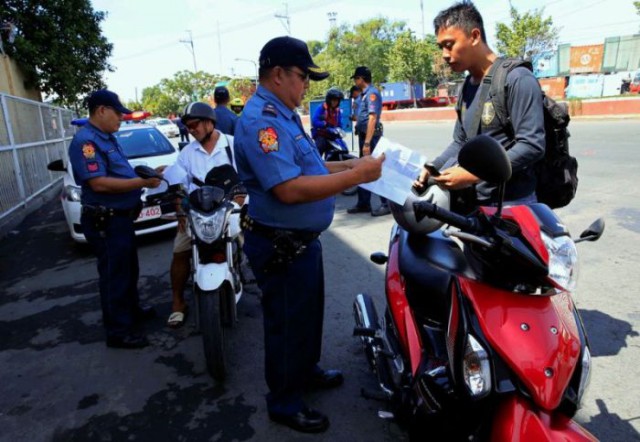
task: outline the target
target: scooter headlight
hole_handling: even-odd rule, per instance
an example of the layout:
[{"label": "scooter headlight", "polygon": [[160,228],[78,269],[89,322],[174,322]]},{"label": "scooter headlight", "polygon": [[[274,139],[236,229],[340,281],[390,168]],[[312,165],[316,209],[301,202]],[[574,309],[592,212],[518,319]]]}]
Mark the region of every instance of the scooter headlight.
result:
[{"label": "scooter headlight", "polygon": [[196,236],[205,243],[210,244],[221,236],[225,220],[226,212],[223,208],[222,210],[218,210],[211,214],[204,215],[194,211],[191,212],[191,220]]},{"label": "scooter headlight", "polygon": [[472,335],[468,335],[463,362],[463,374],[465,382],[471,395],[476,397],[480,397],[484,396],[490,392],[492,387],[491,376],[491,371],[488,354],[482,346]]},{"label": "scooter headlight", "polygon": [[80,202],[81,200],[81,188],[77,186],[71,185],[66,185],[63,191],[63,195],[66,200],[76,202]]},{"label": "scooter headlight", "polygon": [[591,357],[589,348],[585,346],[581,362],[582,368],[581,376],[579,385],[578,394],[578,403],[580,403],[584,393],[590,382],[591,362]]},{"label": "scooter headlight", "polygon": [[568,236],[560,236],[553,239],[544,233],[541,234],[549,255],[549,277],[567,291],[573,292],[576,287],[579,268],[577,250],[574,241]]}]

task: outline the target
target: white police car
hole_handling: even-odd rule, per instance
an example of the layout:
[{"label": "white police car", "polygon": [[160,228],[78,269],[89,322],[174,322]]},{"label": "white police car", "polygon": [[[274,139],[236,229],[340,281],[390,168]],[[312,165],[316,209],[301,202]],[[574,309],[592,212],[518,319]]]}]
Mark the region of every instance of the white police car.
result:
[{"label": "white police car", "polygon": [[[114,134],[132,166],[145,165],[155,168],[164,165],[171,165],[176,161],[178,154],[176,149],[167,138],[154,127],[144,124],[128,124],[121,127],[119,131]],[[76,183],[70,168],[66,168],[60,159],[49,164],[49,170],[66,172],[64,178],[61,198],[64,214],[73,240],[80,242],[87,242],[80,223],[81,203],[80,205],[81,189]],[[177,227],[175,217],[164,215],[174,212],[173,204],[150,206],[146,204],[146,195],[147,189],[143,189],[142,201],[143,205],[142,212],[134,224],[137,236]]]}]

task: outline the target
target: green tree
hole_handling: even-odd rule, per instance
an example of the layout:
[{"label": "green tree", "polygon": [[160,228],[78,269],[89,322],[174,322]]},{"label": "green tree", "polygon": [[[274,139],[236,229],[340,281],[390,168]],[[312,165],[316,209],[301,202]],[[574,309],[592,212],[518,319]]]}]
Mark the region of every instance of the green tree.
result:
[{"label": "green tree", "polygon": [[112,51],[112,44],[101,34],[100,23],[105,19],[105,13],[93,10],[90,0],[3,0],[0,4],[0,18],[16,26],[17,34],[14,43],[5,42],[5,50],[20,66],[26,76],[26,86],[38,88],[42,92],[53,97],[54,102],[62,105],[78,107],[81,98],[94,90],[104,87],[102,77],[103,71],[114,71],[107,61]]},{"label": "green tree", "polygon": [[529,60],[533,59],[536,55],[544,53],[555,48],[558,38],[558,30],[553,25],[552,17],[542,18],[543,10],[536,10],[531,13],[520,14],[512,5],[510,9],[511,23],[510,27],[503,23],[496,24],[497,51],[501,54],[510,57],[519,57]]},{"label": "green tree", "polygon": [[343,90],[349,89],[353,83],[350,77],[357,66],[366,65],[371,69],[373,83],[377,84],[387,79],[388,73],[388,68],[385,60],[390,49],[399,35],[405,31],[405,22],[391,22],[387,18],[377,17],[357,24],[352,27],[346,24],[331,29],[325,43],[314,41],[309,44],[310,50],[314,56],[314,62],[332,74],[327,81],[312,82],[304,103],[306,107],[310,99],[323,97],[330,87],[337,87]]},{"label": "green tree", "polygon": [[634,1],[633,4],[635,6],[637,15],[639,15],[640,17],[640,1]]},{"label": "green tree", "polygon": [[433,54],[433,49],[427,40],[418,40],[411,31],[406,31],[398,36],[390,50],[386,59],[386,62],[389,73],[388,80],[394,82],[409,82],[411,97],[414,102],[414,107],[418,107],[414,90],[414,85],[425,82],[432,76]]}]

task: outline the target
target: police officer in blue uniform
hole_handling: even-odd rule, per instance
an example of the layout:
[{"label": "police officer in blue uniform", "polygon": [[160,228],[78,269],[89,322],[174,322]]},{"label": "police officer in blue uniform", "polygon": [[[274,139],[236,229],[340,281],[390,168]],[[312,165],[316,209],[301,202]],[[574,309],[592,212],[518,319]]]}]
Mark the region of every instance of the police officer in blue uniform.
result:
[{"label": "police officer in blue uniform", "polygon": [[216,106],[214,110],[216,117],[216,129],[225,134],[230,135],[234,135],[235,127],[238,117],[234,112],[229,109],[228,105],[230,101],[230,97],[229,90],[223,86],[217,86],[214,91],[214,99]]},{"label": "police officer in blue uniform", "polygon": [[303,432],[323,432],[329,427],[328,417],[306,406],[301,396],[307,388],[334,388],[342,384],[343,376],[338,370],[321,370],[320,365],[324,301],[324,282],[321,244],[318,237],[331,223],[334,211],[334,195],[350,187],[377,179],[380,175],[383,158],[375,159],[368,157],[340,162],[324,163],[310,137],[305,131],[295,109],[300,106],[310,80],[319,81],[330,76],[315,65],[304,42],[290,37],[279,37],[269,41],[261,50],[259,75],[260,83],[254,96],[249,100],[236,127],[235,138],[236,160],[239,174],[248,190],[249,198],[248,213],[244,214],[242,223],[245,234],[244,249],[263,295],[265,355],[265,375],[268,386],[267,405],[270,420]]},{"label": "police officer in blue uniform", "polygon": [[113,134],[119,130],[123,115],[132,113],[122,105],[117,95],[109,90],[103,89],[95,92],[88,97],[89,121],[74,137],[69,148],[69,156],[75,179],[82,189],[81,202],[82,206],[81,223],[84,234],[98,259],[99,287],[107,347],[116,348],[142,348],[149,344],[146,338],[134,331],[134,325],[140,320],[152,317],[156,314],[149,306],[140,304],[137,287],[139,269],[133,222],[138,217],[141,206],[141,188],[146,187],[156,188],[161,181],[155,178],[147,179],[138,178]]},{"label": "police officer in blue uniform", "polygon": [[[375,148],[382,134],[382,127],[380,120],[382,109],[382,102],[380,92],[371,84],[372,80],[372,74],[368,67],[364,66],[358,66],[351,78],[354,80],[354,85],[362,91],[358,104],[356,115],[356,132],[358,136],[360,156],[371,154]],[[362,188],[358,188],[358,200],[355,206],[347,210],[347,213],[352,214],[364,212],[366,213],[370,212],[372,216],[380,216],[389,214],[390,212],[385,198],[380,197],[381,203],[379,207],[375,210],[371,211],[371,192]]]}]

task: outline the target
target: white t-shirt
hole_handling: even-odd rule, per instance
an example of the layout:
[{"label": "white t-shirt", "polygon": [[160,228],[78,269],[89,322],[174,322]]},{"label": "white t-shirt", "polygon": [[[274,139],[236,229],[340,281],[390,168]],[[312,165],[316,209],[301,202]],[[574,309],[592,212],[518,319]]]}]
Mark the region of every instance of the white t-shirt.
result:
[{"label": "white t-shirt", "polygon": [[[216,130],[220,136],[211,154],[206,151],[196,139],[192,141],[180,152],[175,164],[184,170],[187,173],[183,180],[183,184],[188,187],[189,194],[200,186],[193,183],[193,178],[195,177],[204,182],[206,175],[212,168],[226,164],[232,164],[237,171],[235,160],[235,154],[233,154],[233,137],[222,133]],[[226,147],[228,145],[231,149],[233,160],[229,158]]]}]

